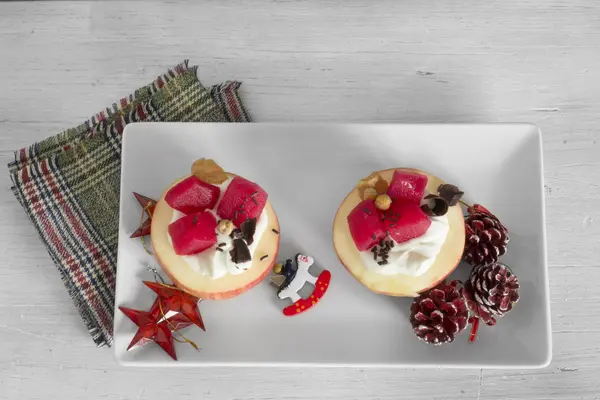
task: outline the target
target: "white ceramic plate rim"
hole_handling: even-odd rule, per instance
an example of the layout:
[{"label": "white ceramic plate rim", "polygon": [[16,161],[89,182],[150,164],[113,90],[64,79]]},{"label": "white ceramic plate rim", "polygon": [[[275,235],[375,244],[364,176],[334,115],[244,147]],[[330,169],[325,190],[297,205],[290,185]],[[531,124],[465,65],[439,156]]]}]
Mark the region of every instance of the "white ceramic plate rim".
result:
[{"label": "white ceramic plate rim", "polygon": [[[423,363],[407,362],[371,362],[367,363],[359,362],[276,362],[262,361],[258,362],[202,360],[196,363],[190,363],[176,362],[167,364],[163,361],[124,361],[115,345],[115,356],[122,365],[131,365],[147,367],[158,366],[218,366],[259,367],[278,367],[282,366],[291,367],[350,367],[373,368],[403,368],[407,367],[430,368],[517,368],[522,369],[543,368],[551,362],[552,353],[550,306],[548,275],[545,221],[546,221],[545,196],[543,190],[543,156],[541,134],[538,128],[530,124],[354,124],[308,123],[295,124],[279,123],[254,123],[252,124],[237,124],[242,130],[244,126],[251,125],[250,129],[273,129],[284,130],[292,126],[310,130],[327,130],[333,127],[359,127],[364,130],[373,127],[386,127],[408,129],[412,126],[426,127],[434,130],[439,129],[455,129],[468,126],[481,128],[503,126],[509,129],[516,127],[522,128],[527,127],[535,133],[540,162],[539,169],[541,200],[541,216],[543,223],[543,228],[540,233],[543,256],[543,265],[541,278],[546,289],[545,293],[544,306],[547,313],[545,332],[548,345],[546,358],[542,362],[530,363],[507,363],[499,364],[492,362],[481,362],[468,364],[456,363],[443,363],[427,362]],[[124,131],[122,160],[124,165],[130,152],[128,142],[134,140],[133,136],[138,135],[144,130],[165,129],[176,132],[184,126],[196,125],[205,128],[217,129],[221,126],[228,127],[232,124],[208,123],[137,123],[128,125]],[[125,203],[131,201],[131,191],[122,189],[127,186],[124,181],[127,173],[124,168],[121,178],[121,215],[124,215]],[[119,298],[119,290],[116,294],[115,317],[118,312]],[[121,251],[118,258],[121,260]],[[124,221],[120,220],[120,226]]]}]

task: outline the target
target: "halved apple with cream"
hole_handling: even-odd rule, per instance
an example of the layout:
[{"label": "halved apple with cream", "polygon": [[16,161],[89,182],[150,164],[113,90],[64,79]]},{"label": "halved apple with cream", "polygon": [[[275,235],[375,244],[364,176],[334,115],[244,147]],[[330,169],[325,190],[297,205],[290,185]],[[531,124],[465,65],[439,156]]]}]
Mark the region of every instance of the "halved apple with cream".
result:
[{"label": "halved apple with cream", "polygon": [[167,189],[157,203],[152,217],[151,238],[153,249],[158,262],[174,284],[189,293],[203,299],[227,299],[238,295],[252,288],[267,276],[277,258],[279,247],[279,225],[277,217],[268,199],[267,193],[257,184],[234,174],[224,172],[213,160],[197,160],[192,169],[192,174],[176,181]]},{"label": "halved apple with cream", "polygon": [[412,297],[434,286],[444,279],[456,268],[462,256],[465,238],[464,218],[457,197],[449,202],[437,194],[441,186],[449,187],[442,180],[430,174],[414,169],[397,168],[375,172],[367,178],[360,180],[358,185],[350,192],[341,204],[335,216],[333,228],[333,239],[335,250],[341,262],[352,275],[372,291],[386,295]]}]

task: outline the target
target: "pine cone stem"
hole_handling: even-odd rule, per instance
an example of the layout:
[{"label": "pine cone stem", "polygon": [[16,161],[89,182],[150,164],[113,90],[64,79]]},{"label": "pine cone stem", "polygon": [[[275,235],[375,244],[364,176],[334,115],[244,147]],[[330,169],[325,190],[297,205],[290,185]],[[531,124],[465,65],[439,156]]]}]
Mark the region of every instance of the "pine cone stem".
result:
[{"label": "pine cone stem", "polygon": [[462,200],[459,200],[459,203],[468,208],[468,209],[473,207],[472,206],[472,205],[469,204]]},{"label": "pine cone stem", "polygon": [[476,317],[472,317],[469,322],[473,323],[472,324],[471,330],[469,336],[469,343],[473,343],[476,339],[479,326],[480,318]]}]

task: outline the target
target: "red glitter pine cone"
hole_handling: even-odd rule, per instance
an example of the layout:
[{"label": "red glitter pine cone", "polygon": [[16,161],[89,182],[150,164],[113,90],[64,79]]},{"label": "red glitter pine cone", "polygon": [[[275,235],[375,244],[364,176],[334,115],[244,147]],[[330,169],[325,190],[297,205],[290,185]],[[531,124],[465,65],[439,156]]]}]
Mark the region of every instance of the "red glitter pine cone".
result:
[{"label": "red glitter pine cone", "polygon": [[471,273],[467,282],[465,283],[463,292],[467,300],[467,304],[472,313],[483,320],[487,325],[494,325],[496,321],[495,317],[502,317],[512,309],[514,303],[518,302],[519,296],[518,291],[519,287],[519,283],[517,278],[506,265],[499,263],[496,263],[474,268]]},{"label": "red glitter pine cone", "polygon": [[430,344],[439,345],[452,342],[457,334],[465,330],[467,325],[468,313],[466,302],[460,282],[453,281],[448,284],[443,282],[434,288],[422,294],[414,300],[411,306],[411,311],[410,320],[414,332],[418,338]]},{"label": "red glitter pine cone", "polygon": [[495,215],[479,204],[476,204],[468,208],[468,214],[465,220],[466,235],[465,246],[463,257],[464,261],[475,267],[497,262],[499,257],[506,253],[509,240],[508,231]]}]

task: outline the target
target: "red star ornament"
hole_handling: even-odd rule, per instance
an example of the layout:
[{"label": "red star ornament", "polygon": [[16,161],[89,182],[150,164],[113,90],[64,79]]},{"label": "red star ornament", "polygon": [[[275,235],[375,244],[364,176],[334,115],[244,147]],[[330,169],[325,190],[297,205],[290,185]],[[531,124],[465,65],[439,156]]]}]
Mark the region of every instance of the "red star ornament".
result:
[{"label": "red star ornament", "polygon": [[151,227],[152,217],[154,210],[156,206],[156,201],[152,199],[135,192],[132,193],[141,206],[142,208],[142,213],[145,213],[149,216],[143,222],[140,226],[129,238],[135,238],[145,236],[151,234]]},{"label": "red star ornament", "polygon": [[206,331],[198,306],[199,298],[189,294],[173,286],[163,284],[149,281],[143,281],[143,283],[157,294],[163,311],[166,315],[169,311],[179,313],[183,317],[203,330]]},{"label": "red star ornament", "polygon": [[118,307],[124,314],[137,325],[139,329],[134,336],[127,349],[128,350],[134,347],[141,346],[153,341],[158,344],[161,348],[175,360],[177,360],[173,340],[172,331],[181,329],[186,327],[192,325],[188,318],[178,313],[166,313],[163,315],[160,309],[160,299],[157,298],[148,312],[133,309],[125,307]]}]

